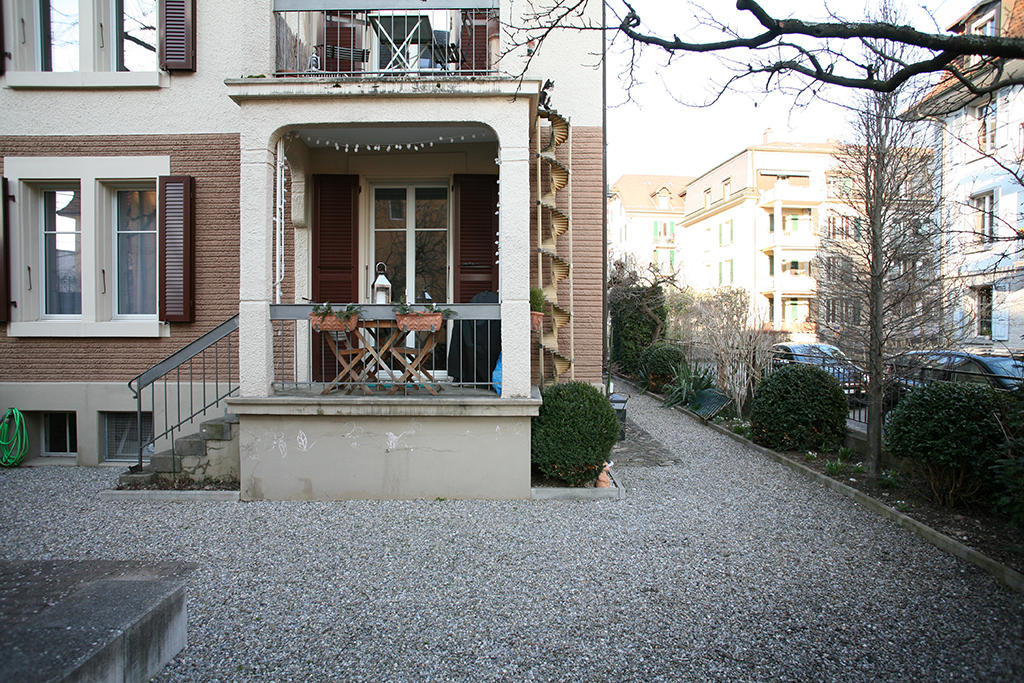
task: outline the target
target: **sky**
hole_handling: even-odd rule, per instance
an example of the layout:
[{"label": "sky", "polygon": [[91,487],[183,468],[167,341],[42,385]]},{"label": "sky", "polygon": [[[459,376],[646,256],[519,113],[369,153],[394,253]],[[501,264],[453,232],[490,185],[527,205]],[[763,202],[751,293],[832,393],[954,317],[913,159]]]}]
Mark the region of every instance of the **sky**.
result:
[{"label": "sky", "polygon": [[[610,184],[626,173],[641,173],[697,176],[749,146],[762,143],[767,128],[774,140],[821,141],[846,137],[849,112],[819,99],[796,107],[792,98],[782,93],[731,92],[709,107],[688,106],[678,101],[701,102],[712,92],[711,82],[725,72],[717,58],[699,56],[688,57],[666,66],[664,55],[649,49],[636,70],[643,82],[626,90],[619,76],[630,60],[620,47],[613,46],[608,56],[608,175]],[[639,0],[631,2],[647,28],[661,34],[686,33],[695,23],[689,3],[660,0]],[[978,0],[934,0],[918,3],[896,0],[908,23],[918,29],[934,31],[936,24],[944,28],[971,8]],[[762,0],[761,5],[775,17],[825,18],[824,7],[854,6],[851,12],[863,12],[864,4],[816,0]],[[718,7],[720,18],[738,15],[731,0],[706,0],[706,5]],[[747,19],[748,35],[755,33],[758,25]],[[833,91],[849,101],[850,92]],[[622,3],[608,0],[613,7]],[[846,14],[847,19],[863,18]]]}]

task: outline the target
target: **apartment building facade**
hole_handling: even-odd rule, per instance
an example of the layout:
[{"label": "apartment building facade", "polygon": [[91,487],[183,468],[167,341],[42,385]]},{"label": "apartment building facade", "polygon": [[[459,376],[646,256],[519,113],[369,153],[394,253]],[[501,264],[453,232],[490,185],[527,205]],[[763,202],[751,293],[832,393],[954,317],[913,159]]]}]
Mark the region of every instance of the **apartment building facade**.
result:
[{"label": "apartment building facade", "polygon": [[[259,0],[255,2],[3,0],[3,72],[0,76],[0,166],[4,179],[4,301],[0,340],[0,405],[20,408],[29,418],[34,453],[91,466],[131,455],[135,424],[158,434],[204,406],[209,392],[227,394],[227,410],[240,416],[243,498],[311,498],[451,496],[529,497],[529,417],[538,410],[537,382],[573,379],[600,382],[602,352],[603,168],[602,77],[591,56],[604,50],[601,36],[576,32],[554,33],[540,45],[513,45],[503,27],[524,25],[519,6],[496,0]],[[430,362],[443,393],[437,399],[410,381],[398,397],[378,391],[323,396],[309,390],[329,380],[325,339],[306,322],[310,302],[363,303],[366,317],[393,320],[392,301],[449,303],[466,320],[500,321],[501,393],[466,394],[443,382],[457,375],[443,364],[457,330],[449,323]],[[548,320],[542,334],[530,336],[529,295],[532,284],[546,291]],[[182,353],[218,333],[223,335],[205,355],[183,362]],[[392,286],[383,305],[374,286],[382,269]],[[496,294],[490,305],[469,303],[483,291]],[[148,404],[134,395],[147,377]],[[555,93],[541,89],[549,78],[558,84]]]},{"label": "apartment building facade", "polygon": [[[1020,86],[1007,87],[978,98],[959,85],[943,81],[920,106],[925,113],[939,112],[935,148],[941,155],[942,194],[946,202],[942,219],[945,235],[945,266],[949,279],[965,280],[967,294],[954,314],[968,327],[965,342],[977,351],[1024,350],[1024,241],[1020,238],[1024,223],[1024,188],[1021,181],[1024,156],[1024,97]],[[952,32],[1017,37],[1024,36],[1024,3],[993,0],[976,4],[948,29]],[[963,65],[968,77],[983,80],[993,68],[976,60]],[[1020,63],[1011,63],[1004,66],[1012,72],[1024,68]]]},{"label": "apartment building facade", "polygon": [[789,332],[795,339],[814,340],[815,330],[812,315],[816,284],[813,268],[821,233],[830,217],[841,209],[829,200],[830,169],[833,165],[834,145],[825,143],[767,142],[749,147],[691,181],[685,188],[681,241],[683,283],[700,291],[720,287],[746,288],[757,316],[774,329]]},{"label": "apartment building facade", "polygon": [[610,188],[608,207],[608,261],[621,260],[634,269],[646,270],[653,265],[661,275],[669,276],[678,272],[680,255],[676,237],[677,226],[681,233],[683,214],[682,192],[692,178],[684,176],[627,174],[620,177]]}]

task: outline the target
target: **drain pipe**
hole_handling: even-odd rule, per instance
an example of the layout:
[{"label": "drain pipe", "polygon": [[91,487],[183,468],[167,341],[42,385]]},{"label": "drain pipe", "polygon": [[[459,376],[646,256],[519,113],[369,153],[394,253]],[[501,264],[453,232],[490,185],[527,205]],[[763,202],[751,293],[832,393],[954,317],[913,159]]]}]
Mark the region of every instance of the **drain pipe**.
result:
[{"label": "drain pipe", "polygon": [[275,303],[280,305],[282,297],[282,285],[285,274],[284,233],[285,233],[284,216],[285,209],[284,184],[285,163],[284,156],[284,142],[283,137],[277,141],[276,170],[275,205],[275,278],[274,282],[275,296]]}]

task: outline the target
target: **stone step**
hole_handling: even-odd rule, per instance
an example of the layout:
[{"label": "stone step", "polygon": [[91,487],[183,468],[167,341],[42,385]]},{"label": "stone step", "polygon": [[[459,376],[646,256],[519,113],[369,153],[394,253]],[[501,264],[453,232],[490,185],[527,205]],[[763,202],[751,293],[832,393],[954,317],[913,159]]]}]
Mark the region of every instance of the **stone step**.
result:
[{"label": "stone step", "polygon": [[205,439],[199,434],[191,434],[176,438],[174,442],[174,452],[177,457],[200,457],[205,455]]},{"label": "stone step", "polygon": [[154,454],[150,457],[149,468],[153,473],[169,473],[181,471],[181,458],[175,454],[172,450],[168,449]]},{"label": "stone step", "polygon": [[144,485],[152,483],[156,477],[156,472],[151,470],[146,470],[139,472],[126,472],[119,475],[119,484],[123,486]]},{"label": "stone step", "polygon": [[208,440],[219,440],[224,441],[231,440],[232,436],[232,425],[238,424],[238,416],[229,414],[223,417],[205,421],[201,424],[199,433],[202,438]]},{"label": "stone step", "polygon": [[4,656],[0,658],[0,681],[145,681],[157,674],[186,645],[187,615],[185,605],[185,579],[195,566],[168,562],[152,564],[137,562],[43,560],[17,561],[0,561],[0,581],[7,590],[5,610],[0,610],[0,626],[6,638]]}]

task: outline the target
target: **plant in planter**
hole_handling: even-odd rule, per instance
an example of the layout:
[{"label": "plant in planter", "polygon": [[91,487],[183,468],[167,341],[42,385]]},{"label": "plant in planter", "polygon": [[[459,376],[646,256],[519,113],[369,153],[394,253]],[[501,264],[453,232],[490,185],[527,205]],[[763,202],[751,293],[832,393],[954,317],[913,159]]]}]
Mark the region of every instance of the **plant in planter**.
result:
[{"label": "plant in planter", "polygon": [[424,310],[416,310],[403,300],[392,307],[399,328],[405,331],[429,331],[433,332],[441,329],[443,321],[454,316],[455,312],[451,309],[439,308],[434,304],[428,304]]},{"label": "plant in planter", "polygon": [[350,332],[355,329],[358,319],[363,309],[358,304],[350,303],[343,308],[334,311],[331,302],[320,304],[315,304],[309,316],[314,331],[341,331]]},{"label": "plant in planter", "polygon": [[545,297],[542,289],[534,287],[530,289],[531,330],[537,332],[541,332],[543,327]]}]

